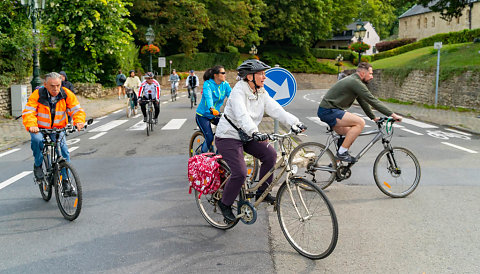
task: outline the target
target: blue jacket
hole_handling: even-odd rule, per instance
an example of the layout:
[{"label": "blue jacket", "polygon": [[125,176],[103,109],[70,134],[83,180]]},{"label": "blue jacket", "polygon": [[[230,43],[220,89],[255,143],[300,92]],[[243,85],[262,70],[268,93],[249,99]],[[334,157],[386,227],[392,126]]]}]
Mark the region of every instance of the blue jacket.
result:
[{"label": "blue jacket", "polygon": [[208,79],[210,80],[205,81],[203,87],[203,91],[202,98],[197,108],[196,113],[201,116],[205,117],[209,119],[213,119],[214,117],[210,112],[210,108],[214,107],[218,112],[223,104],[226,97],[229,97],[231,90],[232,90],[228,82],[224,81],[218,86],[213,79]]}]

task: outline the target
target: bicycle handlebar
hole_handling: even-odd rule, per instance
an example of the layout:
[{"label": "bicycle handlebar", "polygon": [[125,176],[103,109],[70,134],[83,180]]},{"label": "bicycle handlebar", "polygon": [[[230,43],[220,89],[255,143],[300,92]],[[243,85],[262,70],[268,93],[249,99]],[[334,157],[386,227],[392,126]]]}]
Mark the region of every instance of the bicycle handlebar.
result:
[{"label": "bicycle handlebar", "polygon": [[80,130],[75,126],[69,125],[63,128],[53,128],[51,129],[39,128],[39,132],[47,134],[57,133],[66,132],[66,136],[67,135],[76,131],[83,131],[87,129],[88,125],[90,125],[93,123],[93,119],[89,119],[86,123],[84,127]]}]

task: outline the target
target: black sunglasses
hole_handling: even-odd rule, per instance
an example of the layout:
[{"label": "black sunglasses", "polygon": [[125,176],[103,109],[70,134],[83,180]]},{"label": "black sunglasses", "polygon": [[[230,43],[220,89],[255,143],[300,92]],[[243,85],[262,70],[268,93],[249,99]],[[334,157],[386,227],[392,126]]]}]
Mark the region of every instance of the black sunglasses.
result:
[{"label": "black sunglasses", "polygon": [[224,72],[220,72],[217,74],[226,74],[225,70]]}]

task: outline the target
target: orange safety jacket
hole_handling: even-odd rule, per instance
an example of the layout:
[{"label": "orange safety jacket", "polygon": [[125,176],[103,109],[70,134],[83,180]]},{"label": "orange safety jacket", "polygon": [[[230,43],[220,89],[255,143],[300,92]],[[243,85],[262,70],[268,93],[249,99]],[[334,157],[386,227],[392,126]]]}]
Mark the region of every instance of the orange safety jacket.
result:
[{"label": "orange safety jacket", "polygon": [[50,95],[48,91],[45,87],[41,87],[33,92],[29,98],[27,103],[22,113],[23,123],[28,132],[30,127],[36,127],[48,129],[55,128],[63,128],[68,124],[67,114],[72,117],[74,124],[81,123],[85,123],[86,113],[80,105],[74,93],[63,86],[57,96],[59,96],[57,101],[54,113],[51,112],[49,100]]}]

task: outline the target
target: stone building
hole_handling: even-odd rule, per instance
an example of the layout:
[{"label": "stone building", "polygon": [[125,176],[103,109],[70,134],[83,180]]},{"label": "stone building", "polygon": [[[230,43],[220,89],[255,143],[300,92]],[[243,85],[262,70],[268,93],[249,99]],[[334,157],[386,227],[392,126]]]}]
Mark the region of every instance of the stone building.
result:
[{"label": "stone building", "polygon": [[440,13],[436,12],[432,12],[429,8],[421,5],[415,5],[399,17],[399,38],[415,38],[418,40],[440,33],[457,32],[466,29],[473,29],[480,28],[480,0],[470,0],[466,7],[462,12],[462,16],[458,18],[453,18],[450,22],[442,19]]},{"label": "stone building", "polygon": [[[357,37],[356,39],[354,35],[354,31],[356,28],[356,22],[355,22],[348,25],[346,30],[340,33],[335,34],[331,39],[327,40],[320,41],[316,43],[315,47],[319,48],[342,49],[348,49],[348,46],[352,43],[357,42]],[[370,45],[370,49],[362,54],[367,55],[371,55],[376,53],[375,44],[380,42],[380,38],[375,29],[371,23],[367,21],[363,21],[364,27],[366,30],[365,36],[362,41],[367,44]]]}]

